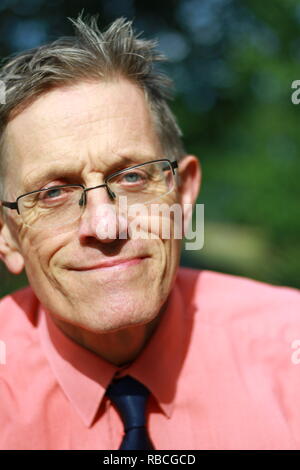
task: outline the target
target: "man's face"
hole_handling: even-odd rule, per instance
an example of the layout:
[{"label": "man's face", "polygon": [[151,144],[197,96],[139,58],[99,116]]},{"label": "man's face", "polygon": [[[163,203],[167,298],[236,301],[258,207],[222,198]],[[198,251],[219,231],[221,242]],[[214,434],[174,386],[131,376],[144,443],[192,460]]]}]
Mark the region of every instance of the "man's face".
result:
[{"label": "man's face", "polygon": [[[106,220],[99,220],[99,205],[104,203],[114,205],[109,199],[105,188],[98,188],[87,193],[87,205],[81,218],[73,223],[61,228],[33,230],[22,223],[18,215],[11,211],[9,225],[24,260],[28,279],[36,294],[46,309],[59,319],[95,332],[107,332],[151,321],[156,317],[171,289],[179,259],[180,241],[172,239],[133,239],[111,239],[99,237],[99,224],[110,224],[109,213],[102,215]],[[17,116],[8,123],[6,134],[6,146],[9,156],[6,177],[7,196],[12,200],[21,194],[54,184],[80,183],[88,187],[102,184],[105,177],[114,171],[133,165],[164,157],[142,91],[126,80],[110,82],[82,83],[75,86],[55,89],[41,96]],[[170,204],[177,202],[177,195],[175,191],[163,201]],[[102,267],[108,261],[117,261],[116,266]],[[118,260],[133,260],[128,263],[118,264]]]}]

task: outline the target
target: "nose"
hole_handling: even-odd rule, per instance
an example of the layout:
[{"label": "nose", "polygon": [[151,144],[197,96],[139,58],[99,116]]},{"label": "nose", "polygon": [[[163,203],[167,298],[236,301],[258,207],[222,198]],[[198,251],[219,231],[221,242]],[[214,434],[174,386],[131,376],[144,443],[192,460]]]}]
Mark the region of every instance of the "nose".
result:
[{"label": "nose", "polygon": [[122,239],[127,238],[128,228],[126,215],[121,213],[118,207],[118,203],[112,200],[105,186],[100,186],[86,192],[86,204],[83,215],[80,220],[79,233],[80,240],[84,240],[85,238],[92,237],[97,239],[104,243],[110,243],[118,238]]}]

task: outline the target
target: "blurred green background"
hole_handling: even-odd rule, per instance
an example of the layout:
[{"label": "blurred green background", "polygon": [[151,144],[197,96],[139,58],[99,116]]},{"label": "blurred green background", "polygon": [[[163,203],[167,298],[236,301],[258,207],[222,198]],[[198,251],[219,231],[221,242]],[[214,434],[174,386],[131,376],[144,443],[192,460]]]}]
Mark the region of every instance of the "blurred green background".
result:
[{"label": "blurred green background", "polygon": [[[61,35],[72,34],[72,26],[66,17],[76,17],[83,8],[86,14],[100,13],[99,23],[103,28],[120,15],[133,20],[136,31],[143,31],[143,37],[159,39],[159,49],[167,55],[169,62],[163,68],[174,79],[176,92],[171,105],[183,130],[186,149],[199,157],[204,175],[198,202],[205,205],[205,229],[204,246],[201,250],[183,251],[181,265],[210,269],[240,275],[275,284],[300,287],[300,248],[299,185],[300,165],[300,106],[292,103],[292,82],[300,78],[300,3],[296,0],[264,2],[260,0],[193,0],[135,1],[131,0],[91,1],[0,0],[0,53],[2,57],[52,40]],[[1,265],[0,297],[27,283],[25,274],[16,277],[8,274]]]}]

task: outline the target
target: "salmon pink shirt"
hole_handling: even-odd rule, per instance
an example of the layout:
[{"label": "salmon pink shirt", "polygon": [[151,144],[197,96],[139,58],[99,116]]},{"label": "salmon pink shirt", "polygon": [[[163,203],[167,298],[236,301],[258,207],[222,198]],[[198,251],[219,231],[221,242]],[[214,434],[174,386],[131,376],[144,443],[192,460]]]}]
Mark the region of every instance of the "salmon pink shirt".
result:
[{"label": "salmon pink shirt", "polygon": [[181,267],[170,295],[168,306],[156,331],[138,358],[127,367],[117,367],[76,343],[62,332],[39,302],[29,286],[3,298],[0,303],[0,332],[1,348],[0,379],[0,449],[14,449],[113,450],[119,447],[123,433],[123,425],[118,413],[104,393],[113,377],[129,374],[147,386],[151,393],[148,405],[147,427],[156,450],[235,449],[300,449],[300,295],[297,289],[274,286],[244,278],[210,271],[201,271]]}]

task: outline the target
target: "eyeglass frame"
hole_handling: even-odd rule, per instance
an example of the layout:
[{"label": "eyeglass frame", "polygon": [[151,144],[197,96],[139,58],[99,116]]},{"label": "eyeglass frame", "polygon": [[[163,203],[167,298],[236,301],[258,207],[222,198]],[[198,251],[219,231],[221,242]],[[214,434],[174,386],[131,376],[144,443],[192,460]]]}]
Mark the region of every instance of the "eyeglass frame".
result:
[{"label": "eyeglass frame", "polygon": [[21,215],[20,210],[19,212],[18,202],[21,198],[32,194],[50,190],[68,187],[81,187],[83,190],[83,200],[79,199],[79,205],[86,205],[87,200],[86,196],[86,192],[96,188],[106,187],[108,193],[111,198],[115,200],[116,196],[107,184],[109,179],[120,174],[124,173],[129,170],[143,166],[148,164],[160,162],[169,162],[173,175],[175,176],[175,171],[178,167],[178,163],[177,160],[171,161],[168,159],[158,159],[145,162],[119,170],[109,175],[104,179],[104,183],[100,185],[95,186],[86,188],[83,184],[78,183],[72,184],[58,185],[29,192],[23,194],[17,197],[14,202],[0,200],[2,206],[13,210],[17,210],[18,215]]}]

